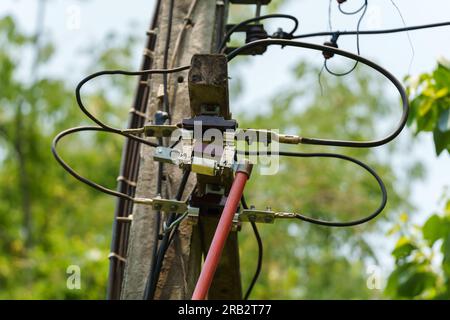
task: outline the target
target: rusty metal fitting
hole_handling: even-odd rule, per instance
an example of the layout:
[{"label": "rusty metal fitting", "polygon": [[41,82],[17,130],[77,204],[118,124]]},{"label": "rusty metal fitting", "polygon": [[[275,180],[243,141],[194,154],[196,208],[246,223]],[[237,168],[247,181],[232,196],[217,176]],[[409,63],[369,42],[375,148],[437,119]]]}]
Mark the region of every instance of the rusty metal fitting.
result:
[{"label": "rusty metal fitting", "polygon": [[253,165],[248,159],[244,159],[243,161],[238,164],[236,168],[236,172],[240,172],[245,173],[249,178],[250,176],[252,171]]}]

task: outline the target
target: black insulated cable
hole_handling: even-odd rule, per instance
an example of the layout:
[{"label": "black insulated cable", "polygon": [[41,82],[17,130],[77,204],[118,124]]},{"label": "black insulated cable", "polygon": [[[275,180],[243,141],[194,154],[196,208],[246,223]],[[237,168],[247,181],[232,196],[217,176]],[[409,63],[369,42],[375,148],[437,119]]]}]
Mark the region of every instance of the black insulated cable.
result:
[{"label": "black insulated cable", "polygon": [[225,50],[226,44],[229,40],[232,34],[239,29],[244,26],[254,22],[270,19],[280,18],[289,19],[293,21],[294,22],[294,26],[288,34],[290,38],[291,38],[296,30],[297,30],[299,23],[297,18],[291,15],[283,14],[267,14],[269,15],[264,15],[251,18],[243,21],[235,25],[227,31],[227,32],[222,40],[221,44],[219,46],[219,52],[223,52]]},{"label": "black insulated cable", "polygon": [[[158,281],[162,266],[164,258],[171,241],[171,235],[169,231],[164,234],[156,256],[155,262],[152,266],[148,276],[146,285],[144,293],[144,300],[149,300],[153,299],[156,290],[156,286]],[[185,170],[182,177],[175,199],[180,201],[188,181],[190,170]],[[167,220],[169,225],[177,219],[177,215],[171,212]]]},{"label": "black insulated cable", "polygon": [[342,36],[355,35],[359,34],[360,35],[375,35],[396,33],[403,32],[419,30],[424,29],[441,27],[450,26],[450,21],[445,22],[435,23],[430,24],[418,25],[406,27],[397,28],[389,29],[369,30],[365,30],[357,31],[359,30],[345,31],[329,31],[312,33],[295,35],[294,34],[293,39],[298,39],[314,37],[327,36],[331,36],[336,33]]},{"label": "black insulated cable", "polygon": [[[263,243],[256,224],[254,221],[250,221],[251,226],[256,240],[257,242],[258,249],[258,253],[257,264],[255,272],[249,285],[244,296],[244,300],[248,300],[249,297],[258,279],[261,272],[263,259]],[[248,205],[247,204],[244,196],[242,196],[241,201],[241,202],[243,209],[248,209]]]},{"label": "black insulated cable", "polygon": [[76,99],[79,107],[84,114],[101,127],[106,129],[112,132],[123,135],[131,139],[153,147],[157,146],[157,144],[147,140],[143,138],[138,137],[128,133],[123,133],[124,130],[112,127],[104,123],[88,111],[84,105],[81,96],[81,90],[84,84],[95,78],[106,75],[118,75],[135,76],[155,74],[166,74],[184,71],[190,68],[189,64],[185,66],[183,66],[171,69],[154,69],[138,71],[113,70],[109,70],[97,72],[90,75],[81,80],[78,84],[75,91],[76,95]]},{"label": "black insulated cable", "polygon": [[394,130],[383,138],[369,141],[361,141],[339,140],[325,139],[302,137],[300,141],[301,144],[321,145],[345,147],[367,148],[380,146],[389,142],[399,135],[406,123],[408,117],[409,109],[407,94],[400,81],[388,71],[374,62],[363,57],[337,48],[311,43],[279,39],[265,39],[252,42],[237,48],[227,55],[229,62],[241,53],[240,52],[251,49],[254,47],[261,46],[279,45],[283,47],[287,46],[314,50],[322,52],[325,51],[352,59],[370,67],[383,75],[395,86],[398,91],[402,101],[402,114],[400,120]]},{"label": "black insulated cable", "polygon": [[79,174],[66,163],[59,155],[57,151],[57,146],[60,140],[64,137],[72,134],[77,132],[88,131],[92,131],[105,132],[110,133],[119,134],[126,137],[126,135],[112,131],[110,129],[93,126],[82,126],[80,127],[70,128],[59,133],[52,141],[51,150],[55,158],[60,165],[71,175],[78,180],[103,193],[117,197],[134,202],[135,200],[132,196],[107,188],[96,183],[84,177]]}]

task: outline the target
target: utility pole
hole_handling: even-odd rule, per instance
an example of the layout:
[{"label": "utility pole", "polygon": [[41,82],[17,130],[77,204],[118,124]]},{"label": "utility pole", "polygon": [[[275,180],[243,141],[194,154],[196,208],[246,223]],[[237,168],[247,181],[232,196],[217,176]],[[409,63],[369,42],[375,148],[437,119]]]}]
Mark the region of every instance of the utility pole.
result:
[{"label": "utility pole", "polygon": [[[171,0],[161,1],[158,11],[158,22],[155,29],[150,31],[157,33],[154,51],[150,53],[153,57],[152,68],[164,68],[165,40],[171,16],[172,29],[169,46],[169,68],[184,65],[189,65],[194,54],[207,54],[215,52],[219,38],[223,33],[228,11],[227,1],[197,0],[175,0],[171,9]],[[200,270],[202,251],[206,250],[213,231],[218,219],[208,217],[203,222],[204,228],[183,222],[165,256],[154,297],[156,299],[190,299]],[[160,233],[157,212],[147,205],[134,204],[121,294],[121,299],[143,299],[147,279],[152,261],[152,253],[158,245],[155,235]],[[235,232],[228,239],[236,245],[232,249],[225,247],[223,263],[234,266],[232,271],[220,272],[222,266],[218,267],[215,289],[210,291],[209,298],[241,298],[241,293],[237,246],[237,236]],[[176,123],[191,116],[187,71],[168,77],[168,98],[170,102],[170,123]],[[154,147],[141,146],[140,155],[140,164],[136,190],[136,197],[155,197],[157,193],[156,178],[158,174],[158,163],[153,160]],[[150,89],[149,101],[146,113],[149,120],[163,108],[163,75],[153,75],[149,83]],[[181,170],[172,166],[164,166],[163,177],[162,197],[173,199],[181,179]],[[196,184],[195,174],[191,174],[183,195],[183,201],[191,193]],[[220,274],[232,275],[230,282],[220,279]]]}]

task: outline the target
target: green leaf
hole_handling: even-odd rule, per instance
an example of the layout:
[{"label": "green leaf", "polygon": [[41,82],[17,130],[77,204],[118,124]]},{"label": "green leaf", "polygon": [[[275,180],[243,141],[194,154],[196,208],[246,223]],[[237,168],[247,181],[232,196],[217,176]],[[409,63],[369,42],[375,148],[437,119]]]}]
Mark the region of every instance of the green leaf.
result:
[{"label": "green leaf", "polygon": [[450,131],[442,132],[440,130],[436,129],[433,132],[433,137],[435,145],[436,154],[439,155],[443,151],[447,149],[450,153]]},{"label": "green leaf", "polygon": [[444,236],[446,231],[445,229],[445,225],[442,218],[435,214],[430,217],[425,223],[422,228],[422,230],[423,238],[429,242],[430,246],[432,246],[436,241]]},{"label": "green leaf", "polygon": [[417,246],[412,243],[409,239],[405,237],[401,237],[398,241],[396,245],[394,250],[392,251],[392,255],[398,260],[403,259],[411,255],[412,252],[417,249]]},{"label": "green leaf", "polygon": [[426,99],[425,100],[419,107],[419,110],[418,114],[423,117],[424,116],[430,111],[433,105],[434,100],[430,98]]},{"label": "green leaf", "polygon": [[450,113],[450,109],[447,109],[440,113],[438,124],[438,129],[442,132],[444,132],[450,130],[450,116],[449,118]]},{"label": "green leaf", "polygon": [[398,292],[399,296],[409,298],[417,297],[427,289],[434,287],[436,281],[436,277],[433,273],[429,272],[415,272],[408,275],[402,276],[400,278],[400,283],[398,288]]},{"label": "green leaf", "polygon": [[417,297],[426,290],[434,286],[436,282],[436,277],[433,273],[423,270],[423,265],[412,262],[398,266],[389,276],[385,292],[386,294],[392,297],[407,298],[412,298]]}]

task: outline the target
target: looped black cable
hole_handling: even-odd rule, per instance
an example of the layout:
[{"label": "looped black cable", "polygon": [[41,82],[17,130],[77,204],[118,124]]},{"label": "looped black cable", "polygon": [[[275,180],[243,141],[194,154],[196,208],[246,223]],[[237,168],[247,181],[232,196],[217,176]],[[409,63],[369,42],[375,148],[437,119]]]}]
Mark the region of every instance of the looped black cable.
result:
[{"label": "looped black cable", "polygon": [[155,147],[159,144],[143,139],[145,138],[138,137],[131,134],[125,133],[120,129],[112,127],[104,123],[97,118],[87,110],[82,101],[81,94],[81,87],[89,81],[100,76],[107,75],[120,75],[135,76],[153,74],[165,74],[183,71],[187,70],[191,67],[188,65],[170,69],[153,69],[138,71],[110,70],[102,71],[94,73],[86,77],[79,82],[77,86],[75,91],[76,95],[76,99],[79,107],[84,114],[101,127],[115,133],[120,134],[128,138],[153,147]]},{"label": "looped black cable", "polygon": [[[331,158],[336,158],[351,162],[363,168],[373,176],[377,182],[382,195],[380,204],[374,212],[363,218],[344,222],[334,221],[328,221],[314,218],[298,213],[297,212],[295,217],[306,222],[329,227],[347,227],[359,225],[372,220],[380,214],[386,205],[387,201],[387,192],[384,183],[379,175],[370,167],[366,164],[352,157],[340,154],[330,153],[309,153],[289,152],[282,151],[275,153],[269,153],[271,156],[276,155],[290,157],[297,157],[310,158],[314,157]],[[237,153],[248,155],[260,155],[260,152],[241,152],[243,151]]]},{"label": "looped black cable", "polygon": [[[346,12],[341,9],[341,4],[343,3],[339,3],[338,7],[340,11],[344,14],[349,15],[354,15],[358,13],[362,10],[363,10],[362,14],[358,20],[356,31],[356,40],[357,54],[360,55],[360,45],[359,32],[361,23],[367,11],[368,4],[368,0],[365,0],[363,4],[360,8],[355,11],[351,12]],[[358,65],[358,61],[355,61],[354,65],[348,70],[343,72],[336,72],[331,70],[328,65],[328,58],[325,57],[324,64],[324,69],[329,73],[335,76],[342,77],[340,76],[345,76],[349,74],[355,70]],[[337,31],[333,36],[331,42],[337,33],[337,36],[334,42],[336,48],[338,47],[337,44],[337,37],[339,37],[339,33]]]},{"label": "looped black cable", "polygon": [[367,148],[379,146],[387,143],[395,138],[401,132],[405,125],[408,117],[409,107],[407,95],[405,90],[399,80],[387,70],[375,63],[361,56],[336,48],[310,43],[290,40],[274,39],[266,39],[252,42],[238,48],[227,55],[229,62],[233,59],[241,52],[245,50],[249,50],[254,47],[264,45],[268,46],[273,45],[296,47],[320,51],[329,51],[335,54],[349,58],[364,64],[379,72],[384,76],[395,86],[399,93],[402,101],[402,116],[396,128],[389,134],[383,138],[377,140],[367,141],[359,141],[337,140],[302,137],[300,143],[305,144],[334,146],[345,147],[350,147]]},{"label": "looped black cable", "polygon": [[223,39],[218,49],[220,53],[221,52],[224,52],[227,43],[234,32],[243,26],[249,24],[253,22],[269,19],[278,18],[283,18],[292,20],[294,22],[294,26],[291,31],[287,34],[291,37],[293,37],[294,32],[297,30],[299,23],[297,18],[291,15],[283,14],[267,14],[269,15],[264,15],[256,17],[251,18],[243,21],[235,25],[229,30],[228,30]]},{"label": "looped black cable", "polygon": [[55,158],[60,165],[70,174],[75,178],[80,181],[97,190],[106,194],[118,197],[127,200],[132,201],[136,200],[130,195],[113,190],[100,185],[84,177],[79,174],[66,163],[59,155],[57,151],[57,145],[60,140],[64,137],[77,132],[86,131],[97,131],[118,134],[127,137],[127,135],[110,130],[110,129],[93,126],[83,126],[79,127],[76,127],[65,130],[56,135],[52,142],[51,150]]},{"label": "looped black cable", "polygon": [[347,15],[354,15],[360,12],[360,11],[364,9],[364,7],[368,5],[368,0],[365,0],[363,4],[359,8],[354,11],[349,12],[342,9],[342,6],[344,2],[338,2],[338,8],[341,13]]}]

